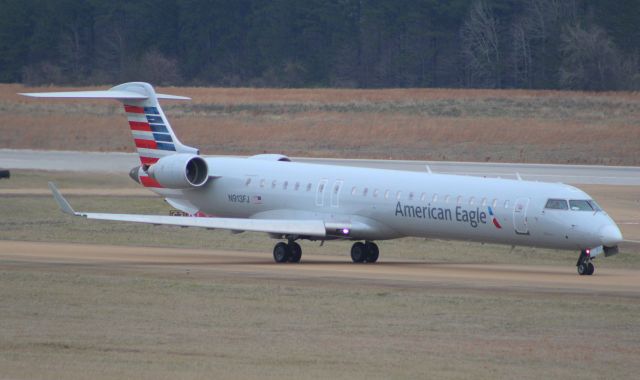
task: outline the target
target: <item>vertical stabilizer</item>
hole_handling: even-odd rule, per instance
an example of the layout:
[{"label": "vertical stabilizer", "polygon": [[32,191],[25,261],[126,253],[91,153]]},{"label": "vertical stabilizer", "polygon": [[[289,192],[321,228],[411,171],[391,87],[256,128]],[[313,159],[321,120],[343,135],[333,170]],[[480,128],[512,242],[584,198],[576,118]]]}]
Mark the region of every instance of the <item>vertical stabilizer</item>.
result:
[{"label": "vertical stabilizer", "polygon": [[115,92],[138,93],[142,95],[144,99],[122,99],[134,142],[143,165],[150,165],[156,162],[161,157],[177,153],[185,153],[198,154],[198,149],[182,144],[175,134],[158,101],[158,96],[150,84],[141,82],[133,82],[119,85],[109,90]]}]

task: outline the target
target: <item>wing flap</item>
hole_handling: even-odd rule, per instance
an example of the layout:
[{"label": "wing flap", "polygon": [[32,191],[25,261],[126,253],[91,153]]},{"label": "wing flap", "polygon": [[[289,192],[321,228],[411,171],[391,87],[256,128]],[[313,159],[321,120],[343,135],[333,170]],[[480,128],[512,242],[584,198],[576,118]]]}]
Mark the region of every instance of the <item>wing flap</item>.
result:
[{"label": "wing flap", "polygon": [[204,228],[223,229],[235,231],[245,231],[316,236],[322,237],[326,235],[326,231],[323,222],[319,220],[280,220],[258,219],[227,218],[193,217],[150,215],[126,214],[96,213],[86,213],[82,212],[74,214],[91,219],[106,220],[126,222],[144,223],[158,225],[167,225],[187,227],[197,227]]},{"label": "wing flap", "polygon": [[225,218],[193,217],[150,215],[104,213],[94,213],[76,212],[58,190],[54,184],[50,182],[49,186],[57,203],[63,212],[76,216],[83,216],[89,219],[105,220],[163,225],[220,229],[236,231],[244,231],[261,232],[277,234],[286,234],[322,237],[326,236],[326,229],[323,220],[297,220],[263,219]]}]

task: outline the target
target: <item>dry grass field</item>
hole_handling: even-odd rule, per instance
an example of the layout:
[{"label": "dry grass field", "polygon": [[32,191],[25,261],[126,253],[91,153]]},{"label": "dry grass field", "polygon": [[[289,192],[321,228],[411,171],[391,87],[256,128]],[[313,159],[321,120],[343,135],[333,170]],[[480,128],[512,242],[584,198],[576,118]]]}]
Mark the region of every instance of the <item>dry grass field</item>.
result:
[{"label": "dry grass field", "polygon": [[[165,110],[183,142],[200,147],[207,154],[252,154],[266,151],[298,156],[484,161],[640,165],[640,93],[589,93],[549,91],[409,89],[369,90],[307,89],[161,88],[157,91],[191,96],[194,101],[181,103],[165,102]],[[16,92],[71,90],[67,88],[27,88],[17,85],[0,85],[0,147],[69,150],[133,151],[122,108],[113,103],[88,101],[75,102],[33,100],[17,96]]]}]

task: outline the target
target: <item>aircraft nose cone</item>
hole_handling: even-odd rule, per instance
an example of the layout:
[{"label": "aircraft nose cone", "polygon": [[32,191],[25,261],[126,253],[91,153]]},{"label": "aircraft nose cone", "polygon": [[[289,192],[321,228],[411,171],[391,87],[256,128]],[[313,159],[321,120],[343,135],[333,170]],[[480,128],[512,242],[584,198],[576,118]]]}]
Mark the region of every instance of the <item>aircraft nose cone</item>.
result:
[{"label": "aircraft nose cone", "polygon": [[603,227],[599,230],[600,240],[604,246],[612,247],[623,241],[623,237],[618,227],[614,224],[610,224]]}]

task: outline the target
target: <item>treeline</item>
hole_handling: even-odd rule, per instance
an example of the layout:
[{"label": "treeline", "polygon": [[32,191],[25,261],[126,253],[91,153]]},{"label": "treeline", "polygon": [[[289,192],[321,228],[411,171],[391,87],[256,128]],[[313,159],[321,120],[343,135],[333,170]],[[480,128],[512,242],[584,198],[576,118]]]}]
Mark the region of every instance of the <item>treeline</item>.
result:
[{"label": "treeline", "polygon": [[237,0],[0,0],[0,81],[33,84],[103,84],[134,80],[150,81],[156,84],[299,87],[321,86],[374,88],[389,87],[558,88],[596,90],[640,89],[640,0]]}]

